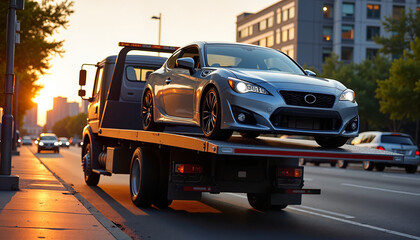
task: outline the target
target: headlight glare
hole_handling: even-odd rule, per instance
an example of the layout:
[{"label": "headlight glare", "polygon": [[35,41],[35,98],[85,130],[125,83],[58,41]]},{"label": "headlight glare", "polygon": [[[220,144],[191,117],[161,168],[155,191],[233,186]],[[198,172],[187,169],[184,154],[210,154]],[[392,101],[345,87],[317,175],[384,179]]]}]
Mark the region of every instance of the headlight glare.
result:
[{"label": "headlight glare", "polygon": [[354,91],[353,91],[349,89],[348,89],[344,91],[340,96],[339,100],[342,101],[348,101],[355,102],[355,95]]},{"label": "headlight glare", "polygon": [[54,142],[54,145],[57,146],[60,144],[58,142]]},{"label": "headlight glare", "polygon": [[264,88],[252,83],[237,79],[232,78],[228,78],[228,82],[230,87],[235,91],[239,93],[249,93],[249,92],[262,94],[267,95],[270,93],[265,89]]},{"label": "headlight glare", "polygon": [[39,142],[39,146],[43,146],[45,144],[43,142]]}]

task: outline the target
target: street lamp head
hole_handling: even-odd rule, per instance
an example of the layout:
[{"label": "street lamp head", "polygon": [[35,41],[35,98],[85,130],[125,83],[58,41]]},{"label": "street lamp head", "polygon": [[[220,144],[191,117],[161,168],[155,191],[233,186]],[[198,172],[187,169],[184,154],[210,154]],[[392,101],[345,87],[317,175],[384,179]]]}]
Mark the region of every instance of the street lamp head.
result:
[{"label": "street lamp head", "polygon": [[152,16],[151,19],[155,19],[160,20],[160,17],[156,16]]}]

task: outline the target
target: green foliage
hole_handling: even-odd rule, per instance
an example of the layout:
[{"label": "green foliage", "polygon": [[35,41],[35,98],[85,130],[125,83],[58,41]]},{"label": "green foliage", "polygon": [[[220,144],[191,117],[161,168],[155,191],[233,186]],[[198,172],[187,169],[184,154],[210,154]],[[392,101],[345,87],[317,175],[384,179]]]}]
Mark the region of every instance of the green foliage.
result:
[{"label": "green foliage", "polygon": [[392,63],[388,59],[382,56],[378,56],[371,60],[367,59],[359,64],[344,64],[334,52],[330,57],[326,59],[325,63],[322,67],[322,77],[335,79],[339,81],[349,88],[355,91],[356,95],[356,99],[359,106],[359,112],[362,130],[377,129],[383,128],[387,123],[388,118],[383,114],[379,112],[379,103],[377,99],[375,99],[375,91],[377,87],[377,80],[381,80],[386,79],[389,75],[389,69]]},{"label": "green foliage", "polygon": [[376,92],[376,97],[379,99],[381,112],[390,114],[391,119],[400,120],[416,120],[420,118],[420,48],[420,39],[416,38],[414,42],[411,43],[410,51],[404,51],[403,57],[393,61],[390,71],[390,77],[383,81],[378,81],[378,88]]},{"label": "green foliage", "polygon": [[[26,111],[34,106],[32,100],[42,87],[35,83],[50,67],[49,63],[53,54],[64,54],[63,46],[64,40],[58,40],[54,39],[54,35],[62,28],[66,28],[69,22],[68,18],[73,12],[73,1],[65,0],[59,2],[51,0],[36,1],[32,0],[25,0],[25,9],[17,12],[17,19],[21,22],[20,43],[16,45],[15,56],[15,75],[19,78],[20,88],[18,99],[19,108],[18,112],[19,122],[21,121]],[[6,26],[9,1],[0,1],[0,39],[6,39]],[[0,58],[0,75],[4,77],[6,62],[6,58]],[[6,56],[6,41],[0,41],[0,56]],[[0,97],[0,106],[4,106],[4,98]],[[0,84],[0,92],[3,93],[4,84]]]},{"label": "green foliage", "polygon": [[375,42],[383,46],[380,51],[386,54],[391,54],[395,56],[399,56],[403,54],[403,50],[408,50],[410,47],[410,42],[414,41],[416,37],[420,36],[420,11],[413,12],[410,8],[410,11],[401,15],[400,19],[394,19],[392,16],[386,17],[382,24],[384,28],[385,32],[393,34],[387,36],[383,34],[382,36],[377,36],[373,38]]},{"label": "green foliage", "polygon": [[84,127],[87,123],[87,115],[84,113],[82,113],[76,116],[68,117],[67,117],[55,123],[53,127],[52,128],[53,132],[58,136],[71,137],[76,136],[80,138],[82,131]]}]

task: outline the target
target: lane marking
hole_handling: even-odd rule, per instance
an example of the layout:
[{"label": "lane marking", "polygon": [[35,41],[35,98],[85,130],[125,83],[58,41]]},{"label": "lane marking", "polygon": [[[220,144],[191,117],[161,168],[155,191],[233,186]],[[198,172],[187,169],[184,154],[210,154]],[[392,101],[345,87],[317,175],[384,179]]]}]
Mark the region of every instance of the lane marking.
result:
[{"label": "lane marking", "polygon": [[333,215],[340,217],[341,217],[348,219],[352,219],[356,217],[344,214],[334,212],[326,210],[315,208],[310,207],[301,205],[298,207],[301,208],[308,209],[314,211],[328,214]]},{"label": "lane marking", "polygon": [[[337,221],[357,226],[386,233],[394,235],[401,237],[404,237],[409,239],[420,240],[420,237],[400,232],[387,229],[370,225],[349,220],[336,217],[310,211],[302,209],[295,207],[288,206],[286,209],[288,209],[308,214]],[[232,193],[224,193],[226,194],[234,196],[245,199],[247,199],[247,197],[243,195]],[[305,206],[301,206],[299,207],[303,207]],[[308,208],[310,207],[305,207]]]},{"label": "lane marking", "polygon": [[402,191],[393,190],[380,188],[357,185],[351,184],[343,183],[340,185],[346,186],[360,188],[364,189],[375,190],[379,191],[395,193],[402,194],[410,195],[415,196],[420,196],[420,193],[414,193]]},{"label": "lane marking", "polygon": [[404,233],[391,230],[366,224],[353,221],[339,218],[337,217],[330,216],[323,214],[313,212],[289,206],[289,207],[286,208],[288,209],[301,212],[320,217],[341,222],[346,223],[357,226],[374,230],[394,235],[411,239],[420,240],[420,237]]},{"label": "lane marking", "polygon": [[401,179],[408,180],[420,181],[420,178],[407,177],[397,176],[384,174],[381,176],[391,178]]}]

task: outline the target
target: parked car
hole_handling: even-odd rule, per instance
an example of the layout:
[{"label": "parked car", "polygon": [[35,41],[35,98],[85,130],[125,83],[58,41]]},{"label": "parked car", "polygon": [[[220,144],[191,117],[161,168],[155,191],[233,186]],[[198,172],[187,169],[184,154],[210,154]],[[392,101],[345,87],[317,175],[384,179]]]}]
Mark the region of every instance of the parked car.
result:
[{"label": "parked car", "polygon": [[144,130],[162,131],[166,125],[181,125],[200,126],[205,137],[220,140],[228,139],[234,131],[238,131],[245,137],[255,138],[262,133],[275,133],[314,136],[317,143],[324,147],[340,147],[350,138],[358,135],[358,108],[354,92],[339,82],[331,79],[316,78],[313,72],[305,70],[285,54],[277,50],[253,45],[233,43],[217,43],[197,42],[175,51],[162,67],[151,74],[147,80],[143,95],[142,120]]},{"label": "parked car", "polygon": [[[400,163],[393,163],[379,162],[363,161],[362,164],[364,169],[370,171],[374,169],[374,168],[378,171],[383,171],[387,167],[396,166],[405,168],[407,173],[416,173],[420,160],[420,156],[418,147],[414,143],[413,139],[410,135],[402,133],[385,132],[371,131],[368,132],[359,133],[361,134],[352,140],[350,144],[356,145],[362,147],[367,147],[399,153],[404,155],[403,161]],[[337,166],[342,168],[346,168],[349,162],[342,160],[337,161]]]},{"label": "parked car", "polygon": [[58,139],[59,147],[64,147],[68,148],[70,147],[70,143],[68,138],[66,137],[59,137]]},{"label": "parked car", "polygon": [[32,145],[32,140],[30,136],[24,136],[22,139],[22,145]]},{"label": "parked car", "polygon": [[58,140],[56,135],[52,133],[41,133],[39,138],[37,140],[38,149],[38,153],[39,153],[43,150],[51,150],[55,152],[55,153],[59,153],[59,145]]}]

